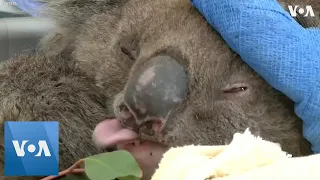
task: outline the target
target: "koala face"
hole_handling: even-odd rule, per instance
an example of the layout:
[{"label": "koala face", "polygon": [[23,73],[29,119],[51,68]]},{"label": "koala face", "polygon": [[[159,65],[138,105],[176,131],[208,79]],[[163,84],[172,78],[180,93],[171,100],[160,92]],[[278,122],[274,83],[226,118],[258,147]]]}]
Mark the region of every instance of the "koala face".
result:
[{"label": "koala face", "polygon": [[[293,103],[284,96],[273,89],[247,66],[241,61],[240,57],[230,50],[219,35],[210,27],[202,16],[187,1],[181,0],[150,1],[132,0],[122,4],[117,10],[91,17],[93,21],[87,22],[88,30],[78,41],[80,45],[76,52],[81,66],[85,68],[92,67],[92,71],[101,87],[113,88],[107,85],[117,83],[116,92],[113,104],[114,113],[124,126],[136,132],[143,139],[157,142],[169,146],[177,146],[189,144],[226,144],[231,140],[234,133],[249,128],[255,134],[282,144],[283,148],[294,154],[300,154],[305,146],[301,131],[301,124],[293,111]],[[90,42],[88,37],[93,38],[94,33],[94,42]]]},{"label": "koala face", "polygon": [[[166,149],[171,147],[191,144],[208,145],[219,145],[229,143],[234,133],[243,131],[248,128],[255,134],[271,141],[280,143],[284,150],[294,155],[311,154],[310,144],[303,138],[300,120],[294,115],[293,104],[290,100],[270,86],[242,61],[240,57],[230,50],[223,40],[208,24],[196,9],[192,7],[188,0],[65,0],[65,1],[50,1],[48,11],[58,24],[60,37],[54,41],[57,45],[51,46],[46,38],[40,49],[55,53],[67,50],[75,61],[77,66],[86,72],[104,92],[105,96],[110,97],[107,101],[107,109],[117,118],[101,121],[95,128],[93,135],[96,144],[103,147],[118,144],[118,148],[130,151],[138,161],[144,172],[144,179],[149,179]],[[320,3],[315,0],[307,3],[314,5],[316,11],[320,8]],[[311,19],[297,19],[307,27]],[[292,4],[294,0],[288,0],[284,3]]]}]

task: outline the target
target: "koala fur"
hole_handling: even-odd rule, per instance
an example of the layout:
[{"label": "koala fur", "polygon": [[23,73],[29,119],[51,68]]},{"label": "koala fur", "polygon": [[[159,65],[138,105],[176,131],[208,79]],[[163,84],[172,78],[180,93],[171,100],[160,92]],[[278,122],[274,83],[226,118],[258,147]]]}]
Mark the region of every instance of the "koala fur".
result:
[{"label": "koala fur", "polygon": [[[88,77],[84,72],[74,67],[74,63],[67,58],[62,58],[62,56],[48,57],[42,54],[31,54],[33,55],[19,56],[12,60],[2,63],[0,75],[0,126],[2,133],[4,126],[3,121],[59,121],[59,137],[60,166],[62,170],[74,163],[76,159],[83,158],[100,152],[94,145],[91,138],[92,131],[96,124],[107,116],[107,107],[105,103],[110,99],[99,87],[95,86],[93,79]],[[1,153],[0,157],[1,164],[0,179],[3,178],[3,162],[4,158],[3,135],[2,136],[0,145]],[[26,179],[23,177],[14,177],[11,179]],[[4,178],[9,180],[9,177]]]},{"label": "koala fur", "polygon": [[[43,38],[39,43],[36,54],[20,56],[0,64],[0,125],[3,129],[3,121],[56,120],[60,121],[60,170],[65,169],[81,158],[100,152],[93,145],[91,138],[92,131],[97,123],[111,115],[119,116],[119,106],[122,102],[127,82],[134,73],[151,57],[164,54],[173,57],[185,67],[189,80],[187,97],[168,119],[164,132],[165,139],[162,143],[168,146],[178,146],[190,144],[219,145],[229,143],[232,139],[232,135],[249,127],[253,134],[261,136],[267,140],[280,143],[285,151],[297,156],[311,154],[310,144],[302,137],[302,123],[294,114],[292,101],[271,87],[242,61],[239,56],[232,52],[222,39],[208,24],[196,9],[192,7],[188,0],[51,0],[44,12],[56,22],[58,28]],[[287,0],[286,4],[311,4],[315,12],[319,12],[320,4],[319,0],[306,0],[302,2]],[[301,17],[305,21],[297,20],[305,27],[313,27],[318,21],[318,15],[310,20]],[[245,91],[226,93],[222,90],[232,88],[236,89],[245,85]],[[0,161],[3,162],[3,142],[0,142],[1,150]],[[0,171],[0,180],[3,172]]]}]

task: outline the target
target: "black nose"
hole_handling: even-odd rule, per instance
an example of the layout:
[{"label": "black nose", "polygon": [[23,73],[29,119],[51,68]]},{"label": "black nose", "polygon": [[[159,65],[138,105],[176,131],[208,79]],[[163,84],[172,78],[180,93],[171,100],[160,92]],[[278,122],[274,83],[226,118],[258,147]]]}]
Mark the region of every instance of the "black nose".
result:
[{"label": "black nose", "polygon": [[151,59],[134,71],[128,81],[124,96],[124,101],[127,106],[139,125],[152,119],[165,119],[174,108],[183,101],[187,93],[188,87],[188,78],[183,66],[170,56],[156,56]]}]

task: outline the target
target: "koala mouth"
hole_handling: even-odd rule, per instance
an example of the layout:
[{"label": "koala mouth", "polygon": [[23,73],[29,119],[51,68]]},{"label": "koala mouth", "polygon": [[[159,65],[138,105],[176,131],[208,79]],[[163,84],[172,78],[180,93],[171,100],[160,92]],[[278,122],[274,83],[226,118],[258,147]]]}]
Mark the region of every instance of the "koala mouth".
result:
[{"label": "koala mouth", "polygon": [[102,148],[106,148],[111,147],[116,145],[118,149],[126,150],[136,159],[143,173],[143,180],[150,178],[154,172],[158,167],[158,165],[162,158],[164,153],[168,150],[169,147],[152,141],[144,140],[141,141],[137,133],[127,128],[123,127],[121,121],[117,119],[108,119],[99,123],[96,127],[93,133],[93,140],[98,147]]},{"label": "koala mouth", "polygon": [[105,148],[116,145],[132,143],[138,139],[138,134],[135,132],[127,128],[124,128],[121,123],[120,120],[116,119],[108,119],[99,123],[96,127],[94,131],[93,136],[94,141],[98,147]]}]

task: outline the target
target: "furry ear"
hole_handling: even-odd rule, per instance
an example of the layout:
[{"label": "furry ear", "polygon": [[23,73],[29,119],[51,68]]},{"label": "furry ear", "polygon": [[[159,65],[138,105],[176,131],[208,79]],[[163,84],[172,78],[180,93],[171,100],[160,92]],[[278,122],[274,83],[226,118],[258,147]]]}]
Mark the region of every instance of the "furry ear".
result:
[{"label": "furry ear", "polygon": [[99,14],[120,14],[120,8],[129,0],[54,0],[56,1],[48,0],[37,0],[44,3],[43,7],[39,13],[52,19],[57,27],[56,29],[45,36],[41,39],[37,47],[37,51],[45,54],[51,56],[58,55],[64,53],[69,53],[73,52],[74,48],[74,42],[77,36],[80,32],[83,26],[88,19],[94,15]]},{"label": "furry ear", "polygon": [[63,28],[67,28],[71,30],[76,30],[89,18],[95,14],[102,14],[115,9],[118,9],[129,0],[53,0],[39,0],[45,2],[46,5],[44,7],[40,12],[42,14],[50,17],[56,22],[59,27]]},{"label": "furry ear", "polygon": [[68,36],[68,31],[65,29],[57,28],[50,32],[46,35],[40,39],[39,43],[38,43],[36,48],[37,52],[40,52],[49,56],[53,56],[61,54],[64,52],[70,51],[71,53],[74,49],[73,45],[72,47],[73,38],[72,36]]}]

